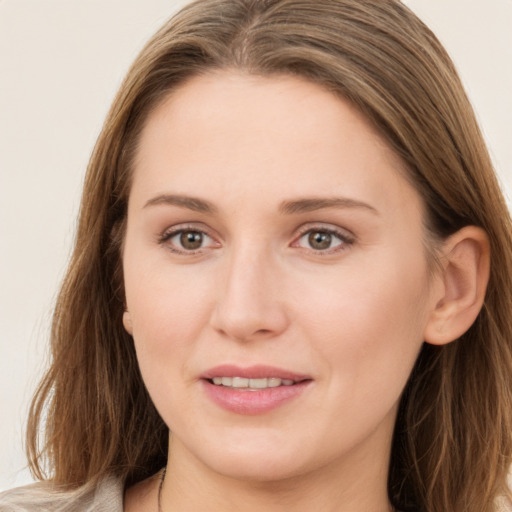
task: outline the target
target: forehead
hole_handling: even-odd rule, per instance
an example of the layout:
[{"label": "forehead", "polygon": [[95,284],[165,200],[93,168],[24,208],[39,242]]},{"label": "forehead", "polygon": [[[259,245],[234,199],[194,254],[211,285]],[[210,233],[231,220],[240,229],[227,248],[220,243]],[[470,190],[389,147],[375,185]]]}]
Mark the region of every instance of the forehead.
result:
[{"label": "forehead", "polygon": [[207,194],[214,200],[225,201],[237,195],[245,205],[248,197],[255,196],[260,204],[266,199],[287,199],[306,194],[324,196],[334,192],[384,203],[414,199],[419,206],[420,199],[404,177],[404,167],[400,159],[393,153],[370,123],[347,102],[319,86],[300,78],[288,76],[265,77],[222,71],[196,77],[172,92],[150,115],[142,132],[134,167],[133,193],[140,196],[163,192],[189,193],[192,187],[195,195]]}]

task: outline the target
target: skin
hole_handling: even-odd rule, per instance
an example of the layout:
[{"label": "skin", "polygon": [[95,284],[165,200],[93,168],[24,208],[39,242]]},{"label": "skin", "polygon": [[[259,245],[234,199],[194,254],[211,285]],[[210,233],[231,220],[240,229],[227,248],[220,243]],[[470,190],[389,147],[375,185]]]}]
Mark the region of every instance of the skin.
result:
[{"label": "skin", "polygon": [[[133,335],[142,374],[152,399],[172,433],[168,469],[162,492],[162,510],[373,511],[390,511],[386,489],[390,444],[399,399],[424,340],[439,330],[433,324],[447,286],[430,274],[426,256],[422,200],[404,177],[401,163],[371,126],[353,107],[316,85],[294,77],[263,78],[225,71],[196,77],[174,92],[151,114],[142,133],[134,169],[123,258],[127,310],[124,316],[125,328]],[[223,410],[206,396],[199,375],[213,366],[226,363],[244,366],[263,363],[310,376],[311,382],[298,397],[267,413],[249,416]],[[156,510],[158,478],[127,490],[125,510]],[[169,204],[161,196],[195,197],[212,205],[212,211],[196,211],[185,204]],[[283,209],[283,205],[307,198],[344,201],[311,209]],[[191,251],[180,245],[180,229],[203,233],[199,249]],[[311,244],[310,233],[331,234],[331,244],[327,250]]]}]

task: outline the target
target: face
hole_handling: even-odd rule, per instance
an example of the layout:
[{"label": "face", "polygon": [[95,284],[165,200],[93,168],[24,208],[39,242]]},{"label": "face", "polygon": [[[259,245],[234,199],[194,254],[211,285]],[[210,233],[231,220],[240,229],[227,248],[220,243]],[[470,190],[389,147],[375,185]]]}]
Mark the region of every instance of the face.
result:
[{"label": "face", "polygon": [[135,163],[123,257],[127,309],[123,324],[133,336],[142,375],[155,405],[172,431],[176,457],[193,459],[196,465],[223,475],[262,480],[279,479],[332,468],[386,468],[398,401],[423,341],[431,307],[421,199],[403,176],[401,164],[366,120],[348,104],[314,84],[291,77],[266,78],[220,72],[193,79],[173,93],[151,114],[143,131]]}]

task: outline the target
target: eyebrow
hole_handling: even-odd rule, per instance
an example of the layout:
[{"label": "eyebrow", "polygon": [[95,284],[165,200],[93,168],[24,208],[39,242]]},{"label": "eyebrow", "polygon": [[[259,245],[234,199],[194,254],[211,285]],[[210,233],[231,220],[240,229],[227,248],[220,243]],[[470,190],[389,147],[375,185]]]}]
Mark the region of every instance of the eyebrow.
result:
[{"label": "eyebrow", "polygon": [[196,212],[212,214],[217,212],[217,208],[210,202],[205,200],[189,196],[168,194],[161,194],[149,200],[145,203],[144,208],[159,205],[169,205],[189,209]]},{"label": "eyebrow", "polygon": [[306,198],[290,201],[284,201],[279,207],[280,212],[287,215],[301,213],[305,213],[327,208],[358,208],[365,209],[373,213],[378,215],[378,211],[372,206],[367,203],[355,199],[340,197],[333,197],[331,198]]},{"label": "eyebrow", "polygon": [[[358,208],[365,209],[378,215],[378,211],[373,206],[361,201],[349,198],[337,197],[332,198],[305,198],[282,202],[279,207],[279,213],[287,215],[310,212],[328,208]],[[144,208],[152,206],[163,205],[169,205],[189,209],[197,212],[210,214],[217,213],[218,209],[214,204],[206,200],[190,196],[170,194],[161,194],[149,200],[145,203]]]}]

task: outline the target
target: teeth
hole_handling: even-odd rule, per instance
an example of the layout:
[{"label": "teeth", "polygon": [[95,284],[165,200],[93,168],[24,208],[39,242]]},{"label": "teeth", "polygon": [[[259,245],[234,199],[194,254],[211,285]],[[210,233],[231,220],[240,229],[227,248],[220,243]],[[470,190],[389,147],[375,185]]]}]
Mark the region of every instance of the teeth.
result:
[{"label": "teeth", "polygon": [[212,380],[215,385],[220,385],[233,388],[256,389],[263,389],[281,386],[290,386],[296,383],[293,380],[276,378],[261,378],[253,379],[238,377],[214,377]]},{"label": "teeth", "polygon": [[237,388],[245,388],[249,386],[249,380],[248,378],[234,377],[232,379],[232,387]]},{"label": "teeth", "polygon": [[268,383],[268,387],[277,387],[281,385],[282,380],[278,378],[271,378],[267,379]]},{"label": "teeth", "polygon": [[248,387],[255,389],[263,389],[268,387],[268,379],[266,378],[262,378],[260,379],[249,379],[249,385]]}]

